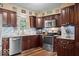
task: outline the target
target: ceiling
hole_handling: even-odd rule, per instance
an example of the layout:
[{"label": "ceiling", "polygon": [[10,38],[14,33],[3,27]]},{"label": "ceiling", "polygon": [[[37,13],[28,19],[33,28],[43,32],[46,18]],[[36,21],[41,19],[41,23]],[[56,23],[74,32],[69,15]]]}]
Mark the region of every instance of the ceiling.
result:
[{"label": "ceiling", "polygon": [[14,4],[25,8],[30,10],[41,11],[46,11],[53,10],[53,9],[58,7],[61,6],[62,3],[12,3]]}]

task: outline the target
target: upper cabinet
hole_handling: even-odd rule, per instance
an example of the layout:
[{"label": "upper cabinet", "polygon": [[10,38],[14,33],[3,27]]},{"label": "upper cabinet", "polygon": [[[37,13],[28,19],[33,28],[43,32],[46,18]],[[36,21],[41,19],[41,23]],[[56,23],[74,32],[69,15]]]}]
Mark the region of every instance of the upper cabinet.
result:
[{"label": "upper cabinet", "polygon": [[73,24],[78,26],[79,24],[79,4],[77,4],[70,6],[66,7],[61,10],[61,22],[62,26],[64,24]]},{"label": "upper cabinet", "polygon": [[69,8],[67,6],[65,9],[64,7],[61,11],[61,25],[66,24],[70,23],[69,22]]},{"label": "upper cabinet", "polygon": [[10,22],[9,15],[9,14],[7,10],[2,10],[3,19],[2,24],[4,26],[8,26],[9,20]]},{"label": "upper cabinet", "polygon": [[42,17],[37,17],[36,20],[36,28],[43,28],[44,26],[44,22]]},{"label": "upper cabinet", "polygon": [[3,27],[7,27],[5,26],[10,27],[16,27],[17,25],[17,19],[16,12],[11,11],[3,9],[1,9],[2,11],[2,16],[3,18],[2,23]]},{"label": "upper cabinet", "polygon": [[30,27],[33,28],[43,28],[43,23],[44,25],[43,21],[43,18],[42,17],[30,16],[29,15],[30,23]]},{"label": "upper cabinet", "polygon": [[56,26],[60,27],[61,25],[61,23],[60,14],[55,14],[54,17],[56,20]]},{"label": "upper cabinet", "polygon": [[79,25],[79,3],[76,3],[75,6],[74,11],[75,9],[75,17],[74,15],[75,19],[75,24],[78,25]]},{"label": "upper cabinet", "polygon": [[75,10],[73,9],[75,9],[75,5],[73,5],[69,7],[69,23],[71,24],[75,24],[75,13],[74,15]]},{"label": "upper cabinet", "polygon": [[11,23],[11,26],[16,27],[17,25],[17,21],[16,12],[10,12],[10,18],[11,16],[10,20],[11,19],[10,25]]},{"label": "upper cabinet", "polygon": [[30,26],[31,28],[35,28],[36,26],[36,16],[29,16],[30,22]]}]

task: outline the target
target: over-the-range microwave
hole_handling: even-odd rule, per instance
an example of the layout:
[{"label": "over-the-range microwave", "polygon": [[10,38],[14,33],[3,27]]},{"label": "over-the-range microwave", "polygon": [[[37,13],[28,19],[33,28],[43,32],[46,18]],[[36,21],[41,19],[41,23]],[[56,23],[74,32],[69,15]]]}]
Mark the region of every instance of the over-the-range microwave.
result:
[{"label": "over-the-range microwave", "polygon": [[52,20],[45,20],[44,25],[45,28],[51,28],[56,26],[56,20],[54,19]]}]

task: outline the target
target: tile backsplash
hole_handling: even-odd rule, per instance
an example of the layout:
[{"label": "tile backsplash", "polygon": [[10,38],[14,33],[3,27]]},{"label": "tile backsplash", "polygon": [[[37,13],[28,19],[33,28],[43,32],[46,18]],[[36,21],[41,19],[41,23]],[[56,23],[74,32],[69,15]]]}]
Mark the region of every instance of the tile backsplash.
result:
[{"label": "tile backsplash", "polygon": [[[2,29],[2,36],[6,36],[6,35],[22,35],[23,34],[23,35],[26,34],[26,35],[32,35],[32,34],[36,34],[36,29],[35,28],[26,28],[27,29],[21,30],[19,28],[13,28],[13,27],[3,27],[3,29]],[[23,33],[25,33],[23,34]]]}]

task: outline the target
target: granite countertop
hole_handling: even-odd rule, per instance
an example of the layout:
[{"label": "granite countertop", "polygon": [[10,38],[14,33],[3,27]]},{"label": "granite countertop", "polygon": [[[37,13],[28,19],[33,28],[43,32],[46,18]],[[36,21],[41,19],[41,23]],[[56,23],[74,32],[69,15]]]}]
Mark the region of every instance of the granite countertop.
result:
[{"label": "granite countertop", "polygon": [[2,36],[2,38],[7,38],[16,37],[27,36],[39,35],[42,35],[40,34],[22,34],[24,35],[20,34],[22,35],[10,35]]}]

